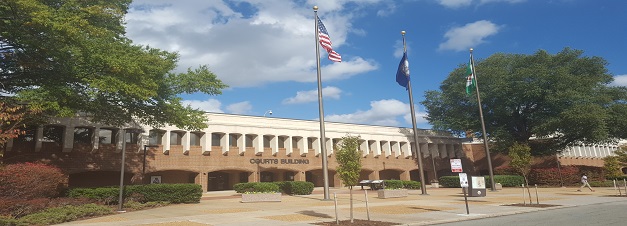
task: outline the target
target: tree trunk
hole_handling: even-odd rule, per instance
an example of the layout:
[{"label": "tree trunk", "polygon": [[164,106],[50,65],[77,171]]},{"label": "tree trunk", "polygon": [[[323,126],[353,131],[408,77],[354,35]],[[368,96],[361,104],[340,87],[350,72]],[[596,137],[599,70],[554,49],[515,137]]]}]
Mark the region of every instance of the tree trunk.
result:
[{"label": "tree trunk", "polygon": [[350,219],[351,223],[354,223],[353,212],[353,197],[352,190],[353,186],[349,186],[350,202]]},{"label": "tree trunk", "polygon": [[527,188],[529,199],[531,205],[532,201],[529,185],[528,180],[526,175],[523,175],[525,182],[525,184]]}]

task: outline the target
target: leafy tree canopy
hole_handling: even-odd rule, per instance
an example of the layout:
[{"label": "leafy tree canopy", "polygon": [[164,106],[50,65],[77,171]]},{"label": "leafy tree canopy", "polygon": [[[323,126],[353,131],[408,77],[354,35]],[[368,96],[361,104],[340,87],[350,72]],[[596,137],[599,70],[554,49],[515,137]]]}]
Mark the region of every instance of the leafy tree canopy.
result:
[{"label": "leafy tree canopy", "polygon": [[348,185],[351,190],[353,186],[358,185],[360,173],[362,165],[361,164],[361,153],[359,150],[359,142],[360,136],[355,136],[348,135],[343,137],[340,144],[338,145],[335,157],[338,164],[337,171],[340,178],[347,187]]},{"label": "leafy tree canopy", "polygon": [[[495,142],[495,151],[506,151],[513,143],[528,144],[534,154],[550,154],[563,149],[568,145],[610,142],[618,138],[627,138],[627,95],[627,87],[612,87],[607,85],[614,80],[606,68],[607,62],[600,57],[592,57],[582,56],[583,51],[566,48],[556,54],[550,54],[542,49],[531,55],[497,53],[480,62],[475,62],[475,66],[488,138]],[[427,91],[425,99],[422,103],[428,112],[428,121],[437,129],[448,130],[459,135],[467,133],[479,137],[482,130],[475,91],[470,96],[465,93],[466,71],[467,65],[460,65],[442,83],[439,91]]]},{"label": "leafy tree canopy", "polygon": [[132,0],[2,0],[0,5],[0,91],[7,97],[27,103],[30,108],[37,109],[51,116],[70,117],[80,112],[92,115],[94,121],[114,125],[121,125],[135,120],[147,125],[158,127],[168,124],[192,130],[206,127],[205,120],[201,111],[182,105],[179,94],[200,92],[212,95],[221,94],[221,90],[227,87],[204,65],[181,74],[172,72],[178,60],[178,54],[135,44],[125,36],[124,17]]}]

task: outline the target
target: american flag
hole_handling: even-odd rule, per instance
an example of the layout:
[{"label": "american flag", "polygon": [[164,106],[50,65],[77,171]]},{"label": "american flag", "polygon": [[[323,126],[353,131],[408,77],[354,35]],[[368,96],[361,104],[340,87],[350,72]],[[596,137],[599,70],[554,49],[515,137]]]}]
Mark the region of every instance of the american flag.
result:
[{"label": "american flag", "polygon": [[332,43],[330,39],[329,35],[324,25],[318,16],[317,20],[318,22],[318,30],[319,42],[322,47],[328,52],[328,59],[335,62],[341,62],[341,58],[340,54],[334,51],[332,47]]}]

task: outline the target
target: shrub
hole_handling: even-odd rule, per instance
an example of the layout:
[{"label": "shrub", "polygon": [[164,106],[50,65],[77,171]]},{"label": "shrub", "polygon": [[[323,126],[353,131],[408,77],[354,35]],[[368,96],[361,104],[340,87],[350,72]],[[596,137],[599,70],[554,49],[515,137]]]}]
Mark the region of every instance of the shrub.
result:
[{"label": "shrub", "polygon": [[79,206],[69,206],[50,208],[43,211],[25,216],[19,219],[19,222],[24,223],[28,225],[49,225],[72,221],[83,218],[87,217],[91,217],[107,215],[113,213],[113,209],[109,207],[95,204],[86,204]]},{"label": "shrub", "polygon": [[239,183],[234,185],[234,190],[238,193],[274,193],[281,192],[281,190],[277,184],[273,182],[251,182],[247,183]]},{"label": "shrub", "polygon": [[308,195],[312,194],[314,188],[314,184],[310,182],[300,181],[291,181],[287,183],[289,186],[289,191],[291,191],[287,194],[296,195]]},{"label": "shrub", "polygon": [[48,208],[49,204],[49,198],[39,198],[37,199],[26,200],[16,199],[3,199],[0,203],[0,215],[5,216],[9,216],[15,218],[19,218]]},{"label": "shrub", "polygon": [[77,198],[81,197],[95,200],[103,204],[108,205],[117,204],[119,197],[119,188],[115,187],[105,187],[101,188],[76,188],[70,189],[67,196],[73,198]]},{"label": "shrub", "polygon": [[202,189],[201,185],[193,184],[148,184],[146,185],[135,185],[127,186],[124,192],[126,197],[140,197],[141,201],[148,202],[159,202],[182,203],[199,203],[202,196]]},{"label": "shrub", "polygon": [[439,185],[446,188],[459,188],[461,187],[459,179],[459,176],[443,176],[439,178]]},{"label": "shrub", "polygon": [[591,187],[614,187],[614,182],[611,180],[606,180],[604,181],[590,181],[589,183]]},{"label": "shrub", "polygon": [[291,181],[278,181],[276,182],[271,182],[275,184],[279,187],[279,190],[286,194],[291,194]]},{"label": "shrub", "polygon": [[[145,185],[134,185],[126,186],[124,190],[124,198],[126,201],[147,202],[159,202],[182,203],[198,203],[202,195],[202,189],[200,185],[194,184],[149,184]],[[119,188],[115,187],[107,187],[103,188],[76,188],[69,191],[68,196],[73,198],[82,197],[93,199],[108,205],[117,204],[119,197]]]},{"label": "shrub", "polygon": [[252,192],[253,190],[253,186],[255,182],[246,182],[244,183],[238,183],[233,186],[233,188],[236,192],[237,193],[241,193]]},{"label": "shrub", "polygon": [[67,185],[67,176],[63,174],[59,168],[39,163],[20,163],[7,165],[0,170],[0,193],[0,197],[4,198],[27,199],[43,198],[56,197],[63,192]]},{"label": "shrub", "polygon": [[421,189],[421,183],[417,181],[403,181],[403,187],[407,189]]},{"label": "shrub", "polygon": [[[494,179],[495,183],[499,183],[504,187],[515,187],[519,186],[524,183],[524,179],[522,176],[516,175],[494,175]],[[491,184],[491,180],[489,176],[485,176],[486,184],[486,188],[492,188]]]},{"label": "shrub", "polygon": [[386,189],[399,189],[404,188],[403,183],[403,181],[399,180],[384,180],[385,188]]}]

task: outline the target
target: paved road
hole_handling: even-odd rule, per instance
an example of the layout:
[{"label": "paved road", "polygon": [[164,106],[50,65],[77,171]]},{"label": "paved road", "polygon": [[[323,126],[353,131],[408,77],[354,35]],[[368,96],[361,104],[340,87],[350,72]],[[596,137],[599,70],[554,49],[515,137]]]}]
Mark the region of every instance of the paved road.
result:
[{"label": "paved road", "polygon": [[568,208],[556,209],[545,211],[534,212],[489,218],[463,221],[459,222],[443,224],[437,224],[440,226],[479,226],[506,225],[510,226],[521,225],[531,226],[536,225],[560,225],[564,226],[571,225],[589,225],[593,226],[610,225],[625,225],[627,221],[627,198],[626,200],[606,203],[602,203],[578,206]]}]

